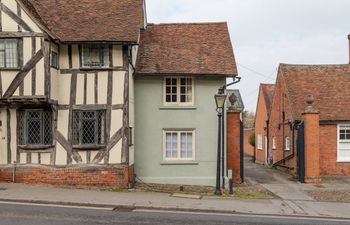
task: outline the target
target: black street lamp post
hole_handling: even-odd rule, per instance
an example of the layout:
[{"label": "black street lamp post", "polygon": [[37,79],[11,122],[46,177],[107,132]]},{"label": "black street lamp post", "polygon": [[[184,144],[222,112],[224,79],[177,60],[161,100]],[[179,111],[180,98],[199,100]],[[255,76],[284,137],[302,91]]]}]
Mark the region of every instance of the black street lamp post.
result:
[{"label": "black street lamp post", "polygon": [[220,184],[220,176],[221,164],[220,166],[221,160],[221,154],[222,148],[221,144],[222,140],[222,136],[223,134],[221,133],[222,129],[222,117],[224,110],[224,106],[226,98],[226,95],[221,93],[215,95],[215,98],[218,115],[218,139],[217,158],[217,163],[216,180],[216,184],[215,195],[222,195]]}]

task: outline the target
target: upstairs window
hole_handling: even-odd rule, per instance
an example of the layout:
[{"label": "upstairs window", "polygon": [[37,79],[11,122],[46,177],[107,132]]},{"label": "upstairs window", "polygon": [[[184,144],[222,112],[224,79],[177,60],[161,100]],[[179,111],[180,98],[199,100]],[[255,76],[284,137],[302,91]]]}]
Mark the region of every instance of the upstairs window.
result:
[{"label": "upstairs window", "polygon": [[340,162],[350,162],[350,124],[340,124],[342,125],[338,125],[338,142],[337,161]]},{"label": "upstairs window", "polygon": [[107,45],[84,45],[82,46],[81,55],[82,67],[87,68],[106,68],[110,66],[109,51],[109,46]]},{"label": "upstairs window", "polygon": [[165,78],[165,105],[193,105],[194,95],[194,83],[193,78],[177,77],[179,78],[168,77],[170,78]]},{"label": "upstairs window", "polygon": [[18,68],[18,40],[16,39],[0,39],[0,68]]},{"label": "upstairs window", "polygon": [[19,134],[18,137],[19,141],[19,145],[52,145],[52,113],[50,110],[38,109],[31,109],[29,110],[21,110],[17,113],[19,114],[18,129]]},{"label": "upstairs window", "polygon": [[86,145],[90,146],[105,145],[105,110],[98,110],[94,111],[88,110],[73,110],[73,145],[78,145],[82,146]]},{"label": "upstairs window", "polygon": [[56,68],[54,69],[58,69],[59,67],[59,60],[58,53],[53,51],[51,53],[51,67]]}]

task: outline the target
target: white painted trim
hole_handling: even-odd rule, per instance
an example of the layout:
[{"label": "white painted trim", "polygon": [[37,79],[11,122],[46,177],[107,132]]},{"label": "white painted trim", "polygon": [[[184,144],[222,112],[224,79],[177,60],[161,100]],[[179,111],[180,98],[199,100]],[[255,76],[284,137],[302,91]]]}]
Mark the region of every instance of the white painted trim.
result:
[{"label": "white painted trim", "polygon": [[262,134],[258,134],[257,146],[258,150],[263,150],[263,141]]},{"label": "white painted trim", "polygon": [[[195,142],[196,138],[195,139],[196,134],[195,129],[163,129],[163,150],[162,148],[163,160],[164,162],[175,161],[183,162],[186,161],[194,161],[195,159],[195,146],[196,146]],[[167,132],[177,133],[177,158],[167,158],[166,155],[166,133],[169,133]],[[192,133],[192,158],[181,158],[181,133]]]},{"label": "white painted trim", "polygon": [[[290,137],[289,136],[285,136],[284,141],[284,150],[286,151],[290,151],[291,144],[290,139]],[[288,143],[287,141],[288,139]]]},{"label": "white painted trim", "polygon": [[343,126],[350,126],[350,124],[349,124],[339,123],[341,124],[337,124],[337,139],[336,137],[337,143],[337,158],[336,162],[339,163],[348,163],[350,162],[350,158],[346,159],[342,158],[339,157],[340,153],[339,155],[340,149],[339,150],[340,136],[340,127]]},{"label": "white painted trim", "polygon": [[273,150],[276,149],[276,138],[274,135],[272,138],[272,148]]},{"label": "white painted trim", "polygon": [[[169,76],[171,77],[164,77],[163,82],[163,106],[170,107],[183,107],[194,106],[195,104],[195,78],[193,77],[173,77]],[[181,103],[180,100],[180,93],[181,83],[180,85],[181,78],[188,78],[192,79],[192,102]],[[166,79],[177,79],[177,102],[166,102]]]}]

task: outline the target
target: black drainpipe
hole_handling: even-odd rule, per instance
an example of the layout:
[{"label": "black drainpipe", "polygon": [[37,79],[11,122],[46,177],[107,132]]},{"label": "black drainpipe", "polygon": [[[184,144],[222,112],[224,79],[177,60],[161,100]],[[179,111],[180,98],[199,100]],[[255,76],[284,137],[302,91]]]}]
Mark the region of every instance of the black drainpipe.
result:
[{"label": "black drainpipe", "polygon": [[266,156],[266,163],[268,163],[269,155],[270,138],[269,133],[269,120],[270,119],[266,120],[266,132],[267,140],[266,138],[267,143]]}]

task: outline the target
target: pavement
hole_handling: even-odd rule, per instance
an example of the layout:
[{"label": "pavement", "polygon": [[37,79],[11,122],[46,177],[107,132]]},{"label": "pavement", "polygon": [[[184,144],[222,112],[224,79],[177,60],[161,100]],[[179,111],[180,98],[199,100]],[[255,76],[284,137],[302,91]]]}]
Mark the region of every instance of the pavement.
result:
[{"label": "pavement", "polygon": [[94,190],[61,188],[57,187],[34,185],[11,183],[0,183],[0,201],[7,202],[19,202],[94,207],[108,207],[126,211],[142,209],[151,210],[163,210],[201,212],[205,212],[265,215],[292,216],[320,217],[335,218],[345,218],[350,219],[350,203],[328,202],[317,201],[307,193],[311,190],[342,188],[346,187],[350,190],[349,179],[344,179],[339,182],[334,181],[320,185],[310,185],[297,183],[292,177],[277,170],[267,168],[263,166],[254,164],[246,160],[245,167],[246,182],[253,185],[260,185],[271,192],[278,197],[271,199],[241,199],[225,197],[186,195],[182,194],[172,194],[153,192],[132,191],[130,192],[118,192]]},{"label": "pavement", "polygon": [[240,199],[222,198],[204,197],[200,199],[177,197],[165,193],[143,192],[116,192],[76,189],[69,189],[34,185],[6,183],[0,183],[0,201],[20,202],[63,205],[116,208],[118,210],[133,210],[137,209],[168,210],[199,212],[236,213],[262,215],[301,216],[341,218],[346,218],[350,219],[350,203],[315,202],[317,201],[299,200],[269,199]]}]

